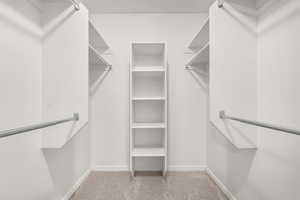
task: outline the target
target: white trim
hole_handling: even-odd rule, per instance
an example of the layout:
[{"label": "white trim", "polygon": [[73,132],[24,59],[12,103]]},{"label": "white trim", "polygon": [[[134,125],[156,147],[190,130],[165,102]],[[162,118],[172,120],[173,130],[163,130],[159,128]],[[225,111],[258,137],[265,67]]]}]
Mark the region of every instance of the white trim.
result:
[{"label": "white trim", "polygon": [[[169,171],[206,171],[207,167],[208,166],[202,165],[169,165],[168,168]],[[129,171],[129,166],[125,165],[97,165],[91,168],[93,169],[91,170],[96,171],[110,172],[123,171]]]},{"label": "white trim", "polygon": [[237,199],[230,191],[222,182],[218,177],[217,179],[217,177],[207,166],[206,171],[207,173],[210,177],[216,184],[227,197],[230,200],[237,200]]},{"label": "white trim", "polygon": [[79,189],[80,185],[84,182],[90,173],[91,171],[89,168],[87,171],[86,169],[86,173],[85,171],[81,177],[79,177],[79,178],[66,194],[63,196],[61,200],[69,200],[75,192]]},{"label": "white trim", "polygon": [[93,167],[92,170],[95,171],[111,172],[124,171],[129,171],[129,167],[126,165],[97,165]]},{"label": "white trim", "polygon": [[204,165],[169,165],[168,168],[169,171],[174,171],[172,172],[181,171],[206,171],[207,167]]}]

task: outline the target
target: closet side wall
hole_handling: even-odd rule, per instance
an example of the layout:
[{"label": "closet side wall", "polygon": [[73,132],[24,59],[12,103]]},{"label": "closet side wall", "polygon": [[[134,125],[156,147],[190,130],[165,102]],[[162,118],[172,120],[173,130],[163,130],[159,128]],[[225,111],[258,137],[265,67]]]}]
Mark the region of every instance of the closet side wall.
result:
[{"label": "closet side wall", "polygon": [[[18,2],[0,1],[0,27],[1,31],[0,44],[0,66],[0,81],[1,101],[0,105],[1,113],[1,130],[29,125],[40,121],[41,117],[41,69],[42,57],[41,36],[39,12],[29,5],[27,1],[23,0]],[[40,143],[39,131],[34,131],[28,134],[0,139],[0,177],[0,187],[2,188],[0,192],[0,199],[41,199],[53,196],[53,189],[44,159],[43,155],[39,147]]]},{"label": "closet side wall", "polygon": [[[0,129],[4,130],[38,123],[42,121],[42,32],[40,24],[40,14],[39,10],[35,8],[26,0],[10,1],[12,0],[4,0],[0,2],[0,27],[1,31],[0,46],[0,89],[1,93],[0,104],[0,118],[1,120]],[[34,200],[60,200],[68,195],[72,188],[85,173],[89,168],[89,138],[88,127],[84,127],[80,132],[69,141],[63,148],[54,150],[40,150],[42,131],[33,131],[23,134],[0,139],[0,199],[15,200],[23,199]]]},{"label": "closet side wall", "polygon": [[65,123],[58,126],[51,127],[43,130],[42,148],[61,148],[88,122],[88,109],[89,89],[88,80],[89,78],[88,71],[88,11],[82,4],[80,10],[76,11],[67,0],[62,2],[48,2],[43,4],[43,16],[42,14],[43,25],[42,74],[42,117],[45,122],[62,118],[72,117],[74,112],[79,114],[79,120],[72,123]]},{"label": "closet side wall", "polygon": [[[212,172],[218,177],[237,199],[242,200],[292,200],[300,198],[300,194],[299,190],[300,184],[299,168],[300,164],[300,152],[299,148],[300,142],[300,137],[266,129],[260,129],[259,134],[259,143],[257,151],[239,150],[232,146],[214,127],[210,126],[208,137],[208,165]],[[300,89],[299,72],[300,61],[299,57],[300,47],[299,39],[300,23],[300,2],[296,0],[290,0],[288,1],[264,1],[260,10],[261,14],[258,25],[258,83],[259,87],[258,98],[259,102],[258,119],[266,122],[299,129],[300,98],[299,93]]]},{"label": "closet side wall", "polygon": [[111,48],[113,69],[93,96],[91,105],[92,143],[92,157],[93,165],[96,169],[103,170],[128,170],[129,160],[129,68],[130,48],[131,42],[165,42],[168,49],[167,59],[169,64],[169,119],[169,129],[168,134],[169,146],[168,153],[170,170],[197,170],[202,169],[206,164],[206,135],[207,113],[207,95],[190,73],[183,69],[187,60],[193,55],[189,54],[185,54],[186,48],[192,38],[196,35],[207,16],[207,14],[100,14],[91,16],[92,20]]},{"label": "closet side wall", "polygon": [[227,115],[257,120],[257,108],[258,104],[257,99],[257,51],[256,16],[251,14],[256,10],[246,4],[236,5],[225,2],[224,7],[220,9],[216,1],[210,8],[210,86],[209,84],[210,93],[209,97],[210,111],[210,120],[233,145],[241,149],[245,149],[256,148],[257,142],[257,128],[250,126],[245,126],[235,122],[220,119],[220,111],[225,111]]}]

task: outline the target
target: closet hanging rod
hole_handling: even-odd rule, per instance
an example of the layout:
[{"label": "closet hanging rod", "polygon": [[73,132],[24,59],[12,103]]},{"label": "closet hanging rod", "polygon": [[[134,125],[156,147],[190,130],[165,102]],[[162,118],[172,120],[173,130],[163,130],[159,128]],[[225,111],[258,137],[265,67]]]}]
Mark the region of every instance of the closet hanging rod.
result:
[{"label": "closet hanging rod", "polygon": [[225,1],[226,0],[218,0],[218,7],[221,8],[222,8]]},{"label": "closet hanging rod", "polygon": [[38,124],[27,126],[22,127],[18,128],[1,131],[0,132],[0,138],[2,138],[27,132],[52,126],[63,123],[73,121],[78,121],[79,119],[79,114],[74,112],[73,117],[60,120],[48,122]]},{"label": "closet hanging rod", "polygon": [[227,119],[237,121],[239,122],[248,124],[265,128],[269,128],[270,129],[284,132],[296,135],[300,135],[300,131],[298,130],[287,128],[279,126],[266,123],[262,122],[249,120],[235,117],[230,116],[226,115],[225,111],[220,111],[219,113],[219,117],[222,119]]},{"label": "closet hanging rod", "polygon": [[80,3],[76,0],[70,0],[74,6],[75,10],[78,11],[80,10],[80,4],[79,6]]}]

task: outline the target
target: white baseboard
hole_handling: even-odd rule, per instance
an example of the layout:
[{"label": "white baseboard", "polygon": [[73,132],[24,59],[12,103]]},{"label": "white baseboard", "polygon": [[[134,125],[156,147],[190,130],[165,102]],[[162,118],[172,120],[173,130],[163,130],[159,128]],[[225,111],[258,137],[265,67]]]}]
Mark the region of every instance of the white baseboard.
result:
[{"label": "white baseboard", "polygon": [[91,169],[94,171],[112,172],[123,171],[129,171],[129,167],[126,165],[98,165],[96,166],[95,166]]},{"label": "white baseboard", "polygon": [[227,197],[230,200],[237,200],[237,199],[230,191],[221,181],[222,180],[218,179],[216,175],[208,168],[206,170],[207,173],[211,178],[217,185],[221,190]]},{"label": "white baseboard", "polygon": [[[168,167],[168,171],[206,171],[206,168],[208,167],[201,165],[171,165],[169,166]],[[97,165],[99,166],[95,166],[91,169],[94,171],[102,171],[107,172],[112,171],[110,172],[119,171],[129,171],[129,167],[126,165]]]},{"label": "white baseboard", "polygon": [[206,169],[207,167],[203,165],[169,165],[168,167],[168,171],[172,171],[170,172],[175,171],[173,172],[180,171],[184,171],[182,172],[186,171],[188,172],[189,171],[206,171]]},{"label": "white baseboard", "polygon": [[68,192],[66,193],[62,199],[63,200],[69,200],[72,196],[78,189],[82,183],[83,183],[90,173],[91,171],[89,168],[76,182]]}]

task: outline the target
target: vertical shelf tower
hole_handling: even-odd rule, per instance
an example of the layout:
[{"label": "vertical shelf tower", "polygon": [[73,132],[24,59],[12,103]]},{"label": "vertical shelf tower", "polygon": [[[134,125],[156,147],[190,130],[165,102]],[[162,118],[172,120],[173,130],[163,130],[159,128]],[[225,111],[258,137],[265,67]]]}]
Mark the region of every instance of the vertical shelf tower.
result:
[{"label": "vertical shelf tower", "polygon": [[133,43],[131,47],[130,78],[130,170],[133,176],[140,171],[150,171],[161,172],[164,176],[167,171],[167,92],[167,72],[166,49],[165,43]]}]

